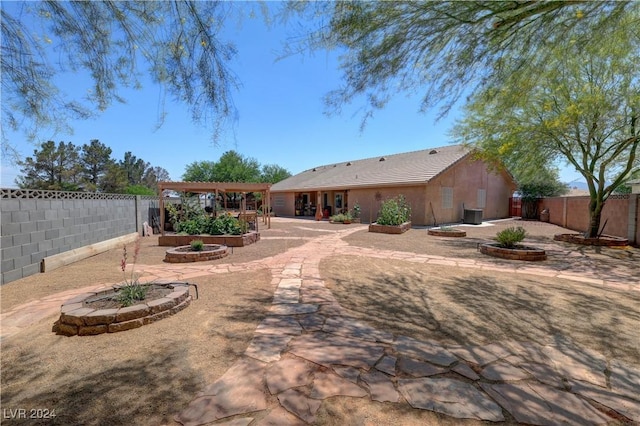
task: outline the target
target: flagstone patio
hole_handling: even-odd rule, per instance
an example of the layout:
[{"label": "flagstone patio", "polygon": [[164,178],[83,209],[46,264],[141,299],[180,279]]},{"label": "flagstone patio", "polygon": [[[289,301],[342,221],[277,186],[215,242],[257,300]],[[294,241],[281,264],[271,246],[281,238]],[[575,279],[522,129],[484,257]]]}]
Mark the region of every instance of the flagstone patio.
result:
[{"label": "flagstone patio", "polygon": [[[399,259],[404,261],[491,271],[504,271],[587,282],[633,291],[640,291],[640,281],[628,278],[626,270],[608,280],[598,279],[588,269],[580,273],[560,271],[539,264],[534,267],[520,263],[501,268],[489,262],[371,248],[348,246],[342,238],[363,228],[356,226],[309,240],[304,244],[272,257],[242,264],[192,265],[137,265],[148,274],[145,279],[187,280],[192,277],[231,271],[249,271],[268,267],[277,286],[269,314],[257,327],[254,338],[242,357],[221,377],[201,391],[183,411],[175,415],[175,420],[184,425],[224,424],[229,425],[286,425],[313,424],[324,400],[338,396],[393,403],[405,401],[417,410],[429,410],[457,418],[499,422],[507,420],[536,425],[574,424],[579,425],[640,422],[640,371],[619,360],[607,360],[602,355],[579,346],[568,338],[557,338],[553,344],[541,345],[532,342],[506,341],[477,346],[446,345],[435,340],[421,340],[380,330],[351,317],[326,287],[319,265],[323,258],[336,254]],[[2,337],[8,336],[54,312],[64,300],[89,288],[50,296],[2,314]]]}]

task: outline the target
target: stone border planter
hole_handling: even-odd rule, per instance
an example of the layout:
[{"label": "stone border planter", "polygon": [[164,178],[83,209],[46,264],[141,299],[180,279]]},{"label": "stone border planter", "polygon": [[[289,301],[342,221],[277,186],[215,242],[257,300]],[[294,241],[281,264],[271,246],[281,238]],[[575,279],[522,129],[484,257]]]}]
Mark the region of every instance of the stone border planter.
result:
[{"label": "stone border planter", "polygon": [[464,231],[456,229],[449,230],[433,229],[429,229],[428,231],[428,235],[444,237],[466,237],[466,231]]},{"label": "stone border planter", "polygon": [[628,239],[614,236],[603,235],[599,238],[586,238],[580,234],[557,234],[553,236],[555,241],[561,241],[576,244],[595,246],[620,247],[629,245]]},{"label": "stone border planter", "polygon": [[189,306],[192,300],[187,283],[176,282],[165,284],[172,292],[165,297],[118,309],[102,309],[96,310],[85,306],[85,302],[90,299],[113,292],[113,288],[109,287],[95,292],[87,293],[77,296],[63,303],[59,320],[54,325],[54,333],[69,336],[77,335],[82,336],[118,332],[140,327],[170,316]]},{"label": "stone border planter", "polygon": [[531,247],[521,246],[517,246],[513,248],[506,248],[502,247],[497,243],[487,243],[478,245],[480,252],[486,255],[511,260],[536,261],[543,261],[547,259],[546,253],[544,250]]},{"label": "stone border planter", "polygon": [[224,245],[228,247],[243,247],[255,243],[260,240],[260,233],[255,231],[251,231],[242,235],[220,235],[216,236],[206,235],[169,235],[159,236],[158,243],[161,246],[180,246],[189,245],[191,241],[196,239],[203,241],[204,244],[211,244]]},{"label": "stone border planter", "polygon": [[226,257],[229,251],[227,246],[214,244],[204,244],[203,250],[197,251],[192,250],[190,245],[174,247],[174,248],[166,250],[164,262],[171,263],[187,263],[192,262],[214,260]]},{"label": "stone border planter", "polygon": [[390,234],[401,234],[411,229],[411,222],[406,222],[398,226],[386,225],[379,225],[375,223],[369,225],[368,231],[371,232]]}]

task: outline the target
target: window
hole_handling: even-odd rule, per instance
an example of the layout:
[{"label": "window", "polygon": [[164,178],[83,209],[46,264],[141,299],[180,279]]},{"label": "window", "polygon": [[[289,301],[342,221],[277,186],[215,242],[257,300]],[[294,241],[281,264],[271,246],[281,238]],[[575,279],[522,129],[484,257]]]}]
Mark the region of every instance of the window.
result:
[{"label": "window", "polygon": [[285,197],[281,195],[275,195],[274,198],[274,207],[284,207],[285,205]]},{"label": "window", "polygon": [[452,209],[453,207],[453,188],[449,187],[441,187],[441,194],[442,199],[441,201],[443,210],[444,209]]},{"label": "window", "polygon": [[486,207],[486,189],[478,189],[477,192],[477,208],[482,209]]},{"label": "window", "polygon": [[336,193],[335,196],[335,204],[334,206],[336,210],[338,209],[342,209],[343,201],[343,194],[341,193]]}]

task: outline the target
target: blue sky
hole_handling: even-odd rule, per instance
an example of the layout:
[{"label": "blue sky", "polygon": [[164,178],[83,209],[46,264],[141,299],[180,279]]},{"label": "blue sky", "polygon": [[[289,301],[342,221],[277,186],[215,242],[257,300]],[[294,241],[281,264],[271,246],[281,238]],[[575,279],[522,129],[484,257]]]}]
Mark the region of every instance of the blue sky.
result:
[{"label": "blue sky", "polygon": [[[165,109],[168,114],[161,128],[156,129],[161,89],[149,81],[143,83],[143,90],[122,91],[127,104],[115,104],[95,119],[70,123],[74,129],[74,134],[40,133],[37,142],[50,140],[72,142],[79,147],[95,138],[113,149],[112,158],[120,161],[127,150],[154,166],[165,167],[173,180],[180,180],[188,164],[202,160],[217,161],[223,152],[234,150],[245,156],[254,158],[261,164],[278,164],[294,174],[319,165],[447,145],[451,142],[447,133],[460,113],[457,109],[440,122],[435,122],[436,112],[425,114],[419,112],[419,97],[400,93],[382,110],[377,112],[364,129],[360,129],[362,115],[357,112],[364,102],[347,105],[340,115],[326,116],[322,98],[328,92],[339,87],[341,83],[337,52],[317,52],[310,56],[295,56],[276,61],[284,41],[291,31],[275,25],[268,29],[261,18],[247,19],[239,27],[235,21],[226,28],[226,36],[236,44],[239,53],[231,66],[242,86],[232,95],[239,114],[234,127],[217,145],[213,144],[208,129],[193,123],[187,106],[174,102],[167,96]],[[20,133],[6,132],[5,137],[25,156],[31,156],[35,146]],[[59,79],[62,89],[71,93],[83,87],[79,82],[89,83],[85,76],[78,75],[62,75]],[[18,168],[9,164],[3,159],[0,186],[15,187],[14,180],[19,173]],[[561,180],[568,182],[580,177],[575,171],[563,170]]]}]

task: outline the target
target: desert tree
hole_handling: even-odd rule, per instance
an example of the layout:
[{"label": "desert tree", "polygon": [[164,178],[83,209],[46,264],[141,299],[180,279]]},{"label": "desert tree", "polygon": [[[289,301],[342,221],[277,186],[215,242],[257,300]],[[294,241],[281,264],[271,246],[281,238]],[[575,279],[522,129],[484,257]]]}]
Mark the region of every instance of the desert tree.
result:
[{"label": "desert tree", "polygon": [[307,22],[296,37],[291,37],[285,46],[282,56],[332,48],[338,52],[343,84],[325,96],[328,112],[339,112],[342,106],[355,101],[363,103],[364,121],[399,93],[421,94],[421,110],[439,107],[440,116],[446,115],[457,102],[479,90],[499,88],[505,79],[525,82],[541,68],[548,68],[551,51],[584,47],[591,45],[606,46],[616,41],[616,33],[623,30],[629,38],[640,38],[640,3],[631,1],[541,1],[474,1],[310,2],[290,1],[283,15],[285,19],[306,18]]},{"label": "desert tree", "polygon": [[[123,87],[140,88],[143,73],[166,89],[162,92],[190,106],[193,119],[199,123],[210,123],[215,137],[227,121],[236,117],[231,93],[238,85],[236,77],[229,67],[229,62],[236,54],[236,46],[222,38],[221,31],[225,22],[241,14],[243,8],[232,2],[208,1],[75,1],[63,2],[52,0],[32,2],[4,2],[0,5],[2,94],[2,125],[15,130],[23,129],[33,138],[44,127],[58,131],[68,126],[71,120],[86,118],[106,109],[114,102],[125,102],[121,95]],[[56,86],[55,78],[62,70],[87,74],[93,82],[85,99],[66,94],[62,88]],[[3,139],[3,152],[10,152],[11,145]],[[159,123],[163,116],[160,112]]]},{"label": "desert tree", "polygon": [[262,166],[261,171],[261,182],[270,183],[274,184],[287,178],[291,176],[291,174],[288,170],[283,167],[276,164],[268,164]]},{"label": "desert tree", "polygon": [[[590,223],[584,235],[592,238],[599,235],[601,214],[607,198],[629,177],[640,170],[640,76],[637,69],[640,38],[628,37],[625,22],[615,33],[615,42],[608,45],[574,45],[574,49],[550,50],[547,66],[524,78],[505,80],[501,86],[477,93],[468,104],[465,117],[453,131],[459,139],[479,149],[481,157],[505,163],[521,181],[534,181],[541,168],[549,164],[567,163],[583,176],[587,183],[590,196]],[[518,60],[510,61],[508,57],[503,57],[504,65],[518,67]]]}]

